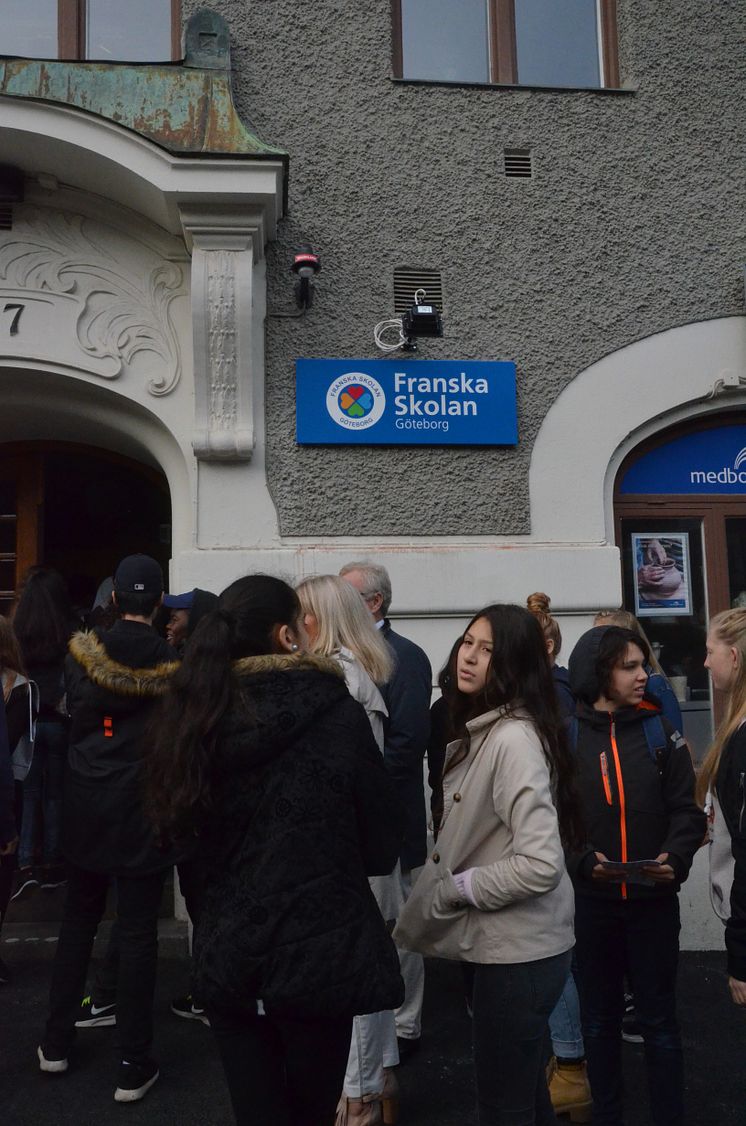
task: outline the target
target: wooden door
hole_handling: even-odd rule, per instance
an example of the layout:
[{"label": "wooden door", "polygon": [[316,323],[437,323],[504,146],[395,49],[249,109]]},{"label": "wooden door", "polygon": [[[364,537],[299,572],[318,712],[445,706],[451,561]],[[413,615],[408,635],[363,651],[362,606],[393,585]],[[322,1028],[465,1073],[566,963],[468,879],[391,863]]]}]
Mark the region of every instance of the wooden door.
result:
[{"label": "wooden door", "polygon": [[43,551],[43,470],[41,451],[3,453],[0,447],[0,613],[8,614],[14,602],[22,576],[28,568],[40,561]]}]

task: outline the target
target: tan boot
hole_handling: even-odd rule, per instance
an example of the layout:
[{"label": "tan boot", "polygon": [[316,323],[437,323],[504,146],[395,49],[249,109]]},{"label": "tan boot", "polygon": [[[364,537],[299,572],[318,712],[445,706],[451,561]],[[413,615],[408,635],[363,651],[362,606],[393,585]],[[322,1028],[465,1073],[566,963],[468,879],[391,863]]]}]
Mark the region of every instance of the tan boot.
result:
[{"label": "tan boot", "polygon": [[337,1106],[335,1122],[335,1126],[378,1126],[383,1122],[382,1105],[383,1093],[378,1093],[355,1098],[342,1095]]},{"label": "tan boot", "polygon": [[384,1126],[396,1126],[398,1120],[400,1091],[397,1078],[393,1068],[384,1068],[384,1083],[382,1095],[382,1119]]},{"label": "tan boot", "polygon": [[571,1063],[552,1060],[548,1069],[547,1076],[552,1104],[557,1115],[569,1115],[571,1123],[590,1123],[592,1115],[592,1100],[587,1075],[586,1061]]}]

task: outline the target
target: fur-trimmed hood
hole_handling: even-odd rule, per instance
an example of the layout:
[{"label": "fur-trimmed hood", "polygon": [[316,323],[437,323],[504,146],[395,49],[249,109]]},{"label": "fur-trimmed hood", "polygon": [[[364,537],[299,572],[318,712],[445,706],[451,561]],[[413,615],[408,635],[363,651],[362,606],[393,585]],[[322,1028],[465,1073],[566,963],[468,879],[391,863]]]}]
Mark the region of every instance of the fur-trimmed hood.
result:
[{"label": "fur-trimmed hood", "polygon": [[[169,679],[179,666],[178,661],[161,661],[149,667],[132,667],[115,659],[108,651],[104,640],[107,636],[94,631],[74,633],[69,645],[69,653],[83,669],[89,680],[97,686],[118,696],[126,696],[150,699],[160,696],[164,693]],[[153,632],[152,637],[160,641]],[[151,638],[143,636],[143,641]],[[149,629],[144,625],[143,630]]]},{"label": "fur-trimmed hood", "polygon": [[334,658],[319,656],[308,653],[269,654],[239,659],[233,663],[234,674],[238,677],[270,672],[289,672],[304,669],[314,669],[320,672],[334,675],[344,681],[344,673],[338,661]]}]

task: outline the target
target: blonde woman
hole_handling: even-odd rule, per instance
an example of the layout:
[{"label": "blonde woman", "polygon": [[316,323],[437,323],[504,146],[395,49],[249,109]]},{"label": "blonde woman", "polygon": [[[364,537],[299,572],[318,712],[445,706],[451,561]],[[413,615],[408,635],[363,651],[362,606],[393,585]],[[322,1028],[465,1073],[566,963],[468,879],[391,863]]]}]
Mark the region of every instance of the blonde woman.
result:
[{"label": "blonde woman", "polygon": [[714,687],[727,694],[727,710],[702,767],[697,789],[699,800],[705,803],[710,823],[711,842],[710,851],[711,891],[713,907],[725,924],[730,995],[737,1005],[746,1007],[746,820],[743,815],[746,768],[746,609],[732,609],[717,615],[710,622],[706,645],[705,667],[709,669]]},{"label": "blonde woman", "polygon": [[[326,575],[307,579],[297,588],[309,650],[316,655],[335,658],[342,667],[350,694],[364,706],[379,749],[383,755],[386,708],[377,685],[385,683],[391,675],[391,659],[388,648],[355,588],[339,576]],[[337,1114],[337,1126],[373,1126],[376,1122],[395,1123],[397,1110],[397,1084],[391,1069],[399,1063],[394,1012],[388,1011],[355,1017],[347,1070]],[[397,918],[402,902],[397,869],[390,876],[374,877],[369,881],[384,919],[390,922]]]}]

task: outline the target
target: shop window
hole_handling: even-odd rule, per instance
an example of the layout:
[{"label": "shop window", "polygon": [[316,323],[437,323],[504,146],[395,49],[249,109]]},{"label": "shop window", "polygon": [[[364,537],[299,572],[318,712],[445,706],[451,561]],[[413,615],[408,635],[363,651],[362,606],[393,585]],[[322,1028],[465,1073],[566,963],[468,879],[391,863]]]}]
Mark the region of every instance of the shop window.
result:
[{"label": "shop window", "polygon": [[615,87],[619,85],[616,40],[616,0],[393,0],[394,42],[394,66],[396,76],[403,79],[459,83],[481,83],[580,88]]},{"label": "shop window", "polygon": [[0,52],[5,55],[47,59],[140,62],[170,61],[180,56],[180,29],[179,0],[89,0],[3,0],[3,29],[0,38]]}]

